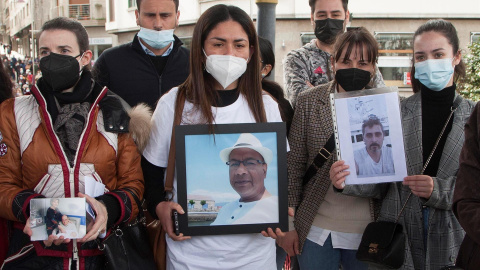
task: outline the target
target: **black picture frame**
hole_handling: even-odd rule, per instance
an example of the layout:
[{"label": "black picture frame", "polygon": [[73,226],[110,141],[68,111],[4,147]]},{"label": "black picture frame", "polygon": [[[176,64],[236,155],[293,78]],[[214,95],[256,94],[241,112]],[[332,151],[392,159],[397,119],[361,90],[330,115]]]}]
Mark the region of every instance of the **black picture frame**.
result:
[{"label": "black picture frame", "polygon": [[[209,125],[183,125],[175,127],[176,152],[177,190],[178,203],[185,209],[185,215],[178,214],[179,231],[187,236],[258,233],[269,228],[279,228],[283,231],[288,231],[287,177],[286,160],[287,144],[285,123],[248,123],[246,124],[220,124],[214,125],[214,135],[209,129]],[[278,221],[274,222],[264,221],[258,223],[250,222],[240,224],[220,225],[211,225],[214,211],[218,213],[220,208],[228,204],[224,202],[223,206],[215,205],[215,200],[206,204],[206,200],[201,200],[201,196],[218,196],[215,198],[223,198],[229,192],[240,197],[230,184],[229,167],[220,156],[220,152],[225,145],[232,147],[237,141],[231,138],[239,138],[241,133],[249,133],[256,137],[267,139],[258,139],[263,144],[272,146],[272,161],[268,164],[266,176],[264,182],[267,190],[271,189],[270,201],[278,201],[277,208],[259,212],[275,216],[278,212]],[[213,190],[223,185],[231,188],[224,193]],[[200,194],[192,205],[192,195],[199,190]],[[198,201],[205,201],[198,210]],[[256,203],[258,208],[266,202],[262,198],[262,204]],[[238,199],[230,202],[241,204]],[[222,179],[226,177],[227,185]],[[216,155],[219,160],[214,160]],[[201,212],[206,212],[202,217]]]}]

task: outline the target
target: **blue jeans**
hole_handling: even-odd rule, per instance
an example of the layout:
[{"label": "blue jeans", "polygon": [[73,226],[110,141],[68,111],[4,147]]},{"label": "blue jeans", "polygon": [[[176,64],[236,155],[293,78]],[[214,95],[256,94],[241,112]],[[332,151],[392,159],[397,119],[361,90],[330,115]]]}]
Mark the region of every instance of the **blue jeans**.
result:
[{"label": "blue jeans", "polygon": [[424,242],[424,247],[426,253],[427,247],[428,234],[429,216],[429,207],[424,207],[422,208],[423,220],[423,224]]},{"label": "blue jeans", "polygon": [[356,259],[356,250],[339,249],[333,248],[332,244],[331,235],[328,236],[323,246],[321,246],[307,239],[304,243],[302,253],[296,256],[299,263],[300,269],[305,270],[316,269],[327,270],[338,270],[342,265],[342,270],[367,270],[368,265]]}]

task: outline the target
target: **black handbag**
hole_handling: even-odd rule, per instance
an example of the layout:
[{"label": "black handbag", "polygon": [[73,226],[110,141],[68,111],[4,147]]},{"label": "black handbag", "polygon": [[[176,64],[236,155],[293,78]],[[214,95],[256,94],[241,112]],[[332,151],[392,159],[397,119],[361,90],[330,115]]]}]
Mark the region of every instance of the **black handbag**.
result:
[{"label": "black handbag", "polygon": [[[398,221],[406,206],[412,194],[411,191],[396,218],[395,222],[383,221],[372,222],[368,224],[362,236],[361,242],[356,254],[356,258],[359,260],[388,269],[395,269],[399,268],[403,265],[405,257],[405,247],[406,237],[403,231],[402,225],[398,223]],[[451,118],[458,107],[461,99],[457,97],[454,101],[450,114],[427,160],[424,165],[420,174],[423,174],[431,159],[446,128]]]},{"label": "black handbag", "polygon": [[368,224],[363,234],[361,242],[356,254],[358,260],[382,267],[387,267],[391,269],[395,269],[399,268],[403,265],[405,253],[405,235],[403,231],[402,225],[393,222],[383,221],[373,222]]},{"label": "black handbag", "polygon": [[105,268],[113,270],[123,269],[128,270],[140,269],[143,270],[156,270],[156,266],[154,260],[152,250],[150,246],[146,230],[145,218],[138,199],[132,192],[128,191],[132,194],[139,207],[139,213],[135,221],[122,227],[118,226],[114,228],[110,235],[100,242],[97,238],[99,249],[105,253]]}]

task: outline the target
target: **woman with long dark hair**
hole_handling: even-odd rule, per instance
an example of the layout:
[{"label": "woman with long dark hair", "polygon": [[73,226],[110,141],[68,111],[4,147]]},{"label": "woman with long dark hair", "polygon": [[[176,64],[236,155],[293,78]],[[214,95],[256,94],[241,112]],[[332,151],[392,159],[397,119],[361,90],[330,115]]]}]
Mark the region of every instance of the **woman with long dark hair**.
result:
[{"label": "woman with long dark hair", "polygon": [[[163,183],[164,170],[167,166],[173,120],[175,114],[182,116],[181,124],[208,124],[212,132],[215,124],[237,123],[282,122],[277,103],[269,95],[262,93],[261,84],[259,51],[257,35],[251,18],[237,6],[216,5],[205,11],[196,23],[193,34],[190,61],[190,74],[185,83],[171,90],[160,99],[153,116],[153,125],[149,143],[144,151],[142,163],[147,186],[151,183]],[[183,210],[177,202],[162,201],[164,193],[147,189],[150,212],[158,217],[167,233],[167,269],[276,269],[274,239],[264,238],[260,233],[252,234],[186,237],[182,234],[175,235],[172,228],[172,210],[176,210],[183,215]],[[226,71],[223,64],[236,68]],[[174,200],[178,197],[174,189]]]},{"label": "woman with long dark hair", "polygon": [[353,164],[349,166],[342,161],[335,162],[330,171],[330,178],[334,186],[345,194],[383,199],[379,220],[395,221],[402,208],[404,209],[398,221],[402,226],[406,235],[404,264],[401,269],[437,269],[454,265],[461,243],[465,233],[454,215],[452,208],[452,199],[459,166],[459,158],[464,139],[464,127],[474,107],[474,103],[461,97],[456,90],[457,79],[464,75],[465,68],[463,64],[456,29],[450,22],[443,20],[431,20],[417,28],[414,37],[412,71],[413,79],[412,84],[415,94],[401,102],[402,121],[408,176],[401,182],[367,185],[344,185],[345,178]]},{"label": "woman with long dark hair", "polygon": [[273,51],[272,44],[268,40],[264,38],[259,36],[259,44],[261,60],[262,89],[272,95],[276,100],[279,104],[281,114],[282,118],[286,123],[287,129],[287,135],[288,135],[293,117],[294,111],[289,101],[285,97],[284,91],[280,85],[274,81],[266,78],[270,75],[275,66],[275,56]]}]

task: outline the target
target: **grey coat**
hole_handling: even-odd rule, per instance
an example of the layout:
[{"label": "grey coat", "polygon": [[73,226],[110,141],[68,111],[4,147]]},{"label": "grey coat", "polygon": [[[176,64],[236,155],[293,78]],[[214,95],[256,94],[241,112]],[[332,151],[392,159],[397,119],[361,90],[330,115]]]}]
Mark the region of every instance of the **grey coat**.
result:
[{"label": "grey coat", "polygon": [[[402,225],[407,236],[405,261],[401,269],[436,270],[449,265],[454,265],[459,248],[465,234],[451,210],[454,186],[459,166],[459,156],[464,140],[464,127],[474,107],[474,103],[463,98],[454,115],[452,128],[449,133],[444,147],[436,177],[433,177],[434,187],[431,197],[427,201],[412,194],[399,221]],[[417,93],[401,102],[401,108],[408,175],[419,175],[423,167],[422,136],[421,94]],[[401,182],[369,185],[346,186],[342,193],[353,195],[371,197],[383,199],[379,220],[395,221],[410,192],[409,187],[403,186]],[[430,207],[428,232],[426,250],[424,246],[422,207]]]}]

